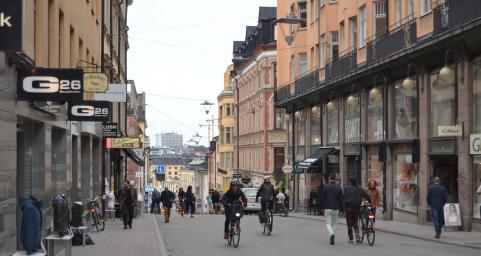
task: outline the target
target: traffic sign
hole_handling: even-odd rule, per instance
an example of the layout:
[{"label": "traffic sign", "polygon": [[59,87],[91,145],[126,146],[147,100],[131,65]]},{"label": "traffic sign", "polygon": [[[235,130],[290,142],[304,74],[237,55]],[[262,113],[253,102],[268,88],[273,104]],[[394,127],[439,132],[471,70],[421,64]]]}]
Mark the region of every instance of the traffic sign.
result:
[{"label": "traffic sign", "polygon": [[152,184],[146,184],[145,187],[145,192],[152,192],[153,190]]},{"label": "traffic sign", "polygon": [[165,174],[165,165],[158,165],[156,169],[156,174]]}]

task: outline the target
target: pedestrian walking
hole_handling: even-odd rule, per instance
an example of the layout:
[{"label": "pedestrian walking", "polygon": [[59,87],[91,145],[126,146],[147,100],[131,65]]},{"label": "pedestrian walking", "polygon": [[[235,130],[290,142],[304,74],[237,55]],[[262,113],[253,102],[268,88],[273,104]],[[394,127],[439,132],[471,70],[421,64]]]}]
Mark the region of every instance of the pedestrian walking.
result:
[{"label": "pedestrian walking", "polygon": [[328,231],[330,238],[330,244],[333,245],[335,244],[335,236],[336,226],[338,218],[339,212],[343,212],[343,194],[342,190],[340,186],[336,184],[336,174],[330,174],[328,184],[324,188],[322,192],[321,199],[322,208],[324,209],[324,214],[326,218],[326,227]]},{"label": "pedestrian walking", "polygon": [[169,223],[171,210],[175,196],[171,191],[169,191],[168,187],[165,187],[163,192],[161,193],[160,200],[162,202],[164,213],[164,221],[165,223]]},{"label": "pedestrian walking", "polygon": [[358,186],[356,178],[351,177],[349,181],[349,185],[344,187],[344,200],[346,216],[347,227],[348,231],[349,243],[353,243],[353,231],[355,232],[356,238],[356,243],[360,243],[359,230],[358,222],[360,214],[360,208],[362,200],[364,199],[370,202],[372,201],[369,196],[362,188]]},{"label": "pedestrian walking", "polygon": [[207,196],[206,198],[207,204],[208,214],[212,214],[214,213],[213,206],[213,202],[211,196]]},{"label": "pedestrian walking", "polygon": [[124,187],[121,189],[119,198],[119,202],[122,212],[123,221],[124,225],[124,229],[127,229],[127,225],[131,230],[132,228],[132,221],[134,213],[134,207],[136,206],[137,202],[137,190],[133,187],[131,186],[130,181],[126,180],[124,182]]},{"label": "pedestrian walking", "polygon": [[188,186],[187,191],[185,197],[185,213],[188,214],[190,210],[190,216],[191,218],[195,217],[193,215],[195,212],[195,197],[192,191],[192,186]]},{"label": "pedestrian walking", "polygon": [[445,188],[440,184],[440,177],[434,177],[433,184],[428,187],[427,200],[428,205],[431,207],[432,218],[435,229],[435,238],[440,240],[441,231],[444,224],[444,215],[443,208],[447,200],[447,192]]},{"label": "pedestrian walking", "polygon": [[220,195],[218,191],[216,190],[214,190],[211,197],[212,199],[214,209],[214,213],[217,214],[220,212]]},{"label": "pedestrian walking", "polygon": [[161,211],[160,210],[161,195],[159,191],[155,188],[154,187],[154,191],[152,193],[152,197],[151,210],[151,214],[154,213],[154,209],[156,209],[158,214],[160,214]]},{"label": "pedestrian walking", "polygon": [[[369,180],[368,184],[365,190],[369,196],[371,200],[371,212],[375,217],[377,209],[380,205],[380,194],[378,189],[377,188],[378,185],[376,181],[374,180]],[[375,218],[374,221],[375,223]]]}]

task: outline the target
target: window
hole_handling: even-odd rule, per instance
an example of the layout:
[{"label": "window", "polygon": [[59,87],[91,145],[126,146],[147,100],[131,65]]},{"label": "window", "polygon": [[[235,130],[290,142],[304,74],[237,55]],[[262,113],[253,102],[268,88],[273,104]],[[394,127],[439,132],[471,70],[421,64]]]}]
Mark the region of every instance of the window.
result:
[{"label": "window", "polygon": [[401,0],[396,0],[396,22],[397,26],[400,26],[401,24],[402,8]]},{"label": "window", "polygon": [[394,172],[393,195],[393,200],[394,208],[410,212],[417,213],[418,197],[417,199],[418,192],[417,179],[418,175],[417,166],[416,164],[412,162],[412,154],[398,154],[393,157]]},{"label": "window", "polygon": [[360,116],[361,110],[360,99],[359,95],[351,95],[346,98],[345,105],[345,115],[344,119],[345,121],[344,125],[345,129],[344,134],[346,143],[356,142],[360,142]]},{"label": "window", "polygon": [[300,53],[298,57],[299,57],[299,77],[300,77],[304,76],[307,72],[307,54],[305,53]]},{"label": "window", "polygon": [[421,8],[422,14],[426,14],[432,10],[432,0],[421,0]]},{"label": "window", "polygon": [[310,0],[310,19],[311,23],[315,21],[315,13],[316,7],[315,9],[315,4],[314,0]]},{"label": "window", "polygon": [[369,91],[368,108],[368,141],[375,141],[382,140],[384,136],[383,117],[383,104],[382,93],[381,88],[375,87]]},{"label": "window", "polygon": [[322,36],[321,34],[320,44],[321,42],[320,48],[321,46],[320,55],[320,63],[321,67],[324,67],[326,63],[326,41],[325,34],[323,34]]},{"label": "window", "polygon": [[284,129],[285,115],[284,109],[277,109],[275,110],[276,116],[275,125],[275,129]]},{"label": "window", "polygon": [[323,7],[325,4],[325,0],[318,0],[319,5],[318,3],[319,7]]},{"label": "window", "polygon": [[178,173],[179,172],[175,171],[174,175],[178,175]]},{"label": "window", "polygon": [[341,52],[345,51],[346,49],[346,41],[345,32],[344,21],[340,23],[340,35],[341,39],[340,37],[341,45]]},{"label": "window", "polygon": [[478,62],[473,63],[473,115],[473,133],[481,133],[481,61],[476,61]]},{"label": "window", "polygon": [[225,144],[231,144],[231,137],[232,139],[231,135],[232,137],[231,133],[231,129],[230,127],[226,127],[225,130]]},{"label": "window", "polygon": [[414,18],[414,0],[408,0],[408,15],[411,17],[409,18]]},{"label": "window", "polygon": [[301,1],[303,2],[298,2],[298,7],[301,21],[301,28],[305,28],[307,25],[307,14],[306,1]]},{"label": "window", "polygon": [[473,196],[473,217],[479,219],[481,219],[480,213],[481,209],[481,196],[480,196],[476,194],[476,190],[481,186],[481,158],[480,156],[476,156],[472,158],[474,159],[473,173],[473,183],[474,187]]},{"label": "window", "polygon": [[408,139],[417,137],[417,123],[418,125],[417,116],[417,103],[418,105],[416,86],[412,88],[403,88],[402,83],[400,82],[395,85],[395,110],[396,114],[395,125],[395,138],[399,138]]},{"label": "window", "polygon": [[296,161],[300,161],[304,160],[305,156],[305,152],[306,124],[306,114],[305,110],[300,110],[301,114],[302,113],[300,118],[296,118],[296,141],[297,139],[296,148]]},{"label": "window", "polygon": [[319,65],[320,63],[320,51],[319,44],[316,44],[316,49],[315,47],[316,55],[316,64]]},{"label": "window", "polygon": [[364,47],[366,45],[367,33],[367,25],[366,10],[365,6],[361,8],[360,9],[360,41],[359,43],[360,47]]},{"label": "window", "polygon": [[327,111],[328,131],[328,144],[337,144],[339,141],[338,129],[339,127],[339,121],[338,102],[335,100],[331,100],[327,105]]},{"label": "window", "polygon": [[339,1],[337,0],[330,0],[330,3],[337,3]]},{"label": "window", "polygon": [[320,105],[316,105],[318,106],[313,107],[311,112],[310,129],[311,145],[313,146],[317,146],[321,145],[321,112]]},{"label": "window", "polygon": [[383,186],[383,163],[379,161],[379,158],[377,154],[369,154],[368,157],[368,180],[372,180],[376,181],[378,190],[380,195],[380,203],[382,206],[383,202],[383,192],[382,194]]},{"label": "window", "polygon": [[311,60],[310,66],[312,70],[313,66],[314,68],[316,64],[315,55],[314,47],[312,47],[310,51],[310,62]]},{"label": "window", "polygon": [[219,131],[220,140],[220,144],[224,144],[224,129],[222,126]]},{"label": "window", "polygon": [[221,106],[220,105],[218,113],[219,115],[219,119],[222,119],[223,115],[223,107]]},{"label": "window", "polygon": [[294,82],[295,78],[295,68],[294,55],[291,55],[290,64],[290,72],[291,82]]},{"label": "window", "polygon": [[354,17],[349,19],[350,23],[350,29],[351,33],[350,38],[350,46],[353,50],[354,49],[357,47],[357,29],[358,31],[357,25],[357,21],[356,17]]},{"label": "window", "polygon": [[179,167],[175,166],[174,169],[177,169]]},{"label": "window", "polygon": [[439,126],[450,126],[455,124],[456,111],[455,100],[455,80],[454,76],[450,81],[445,81],[438,78],[439,73],[436,72],[431,75],[431,136],[438,136],[438,130]]},{"label": "window", "polygon": [[336,60],[338,59],[339,53],[338,37],[338,33],[337,31],[334,31],[330,32],[330,47],[331,51],[330,54],[331,59]]},{"label": "window", "polygon": [[230,116],[232,115],[231,110],[231,104],[229,103],[230,104],[226,104],[225,107],[225,112],[226,110],[225,116],[229,117]]}]

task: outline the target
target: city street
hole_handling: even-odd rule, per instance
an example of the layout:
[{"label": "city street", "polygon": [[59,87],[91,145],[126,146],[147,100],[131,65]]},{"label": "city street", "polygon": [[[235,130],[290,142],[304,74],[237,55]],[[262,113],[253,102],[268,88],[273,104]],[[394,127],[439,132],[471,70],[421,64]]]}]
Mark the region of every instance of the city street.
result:
[{"label": "city street", "polygon": [[258,220],[256,216],[246,216],[242,219],[241,226],[242,230],[240,244],[237,249],[227,246],[222,237],[224,216],[197,215],[193,218],[175,218],[168,224],[160,223],[160,229],[165,242],[169,255],[175,256],[208,255],[212,256],[231,255],[287,255],[306,256],[321,255],[388,255],[392,256],[403,255],[434,255],[438,256],[445,255],[479,255],[479,250],[431,242],[384,233],[377,233],[375,246],[347,244],[346,226],[342,225],[338,226],[336,245],[331,247],[328,243],[327,233],[323,222],[290,217],[286,218],[275,216],[273,233],[270,238],[262,234]]}]

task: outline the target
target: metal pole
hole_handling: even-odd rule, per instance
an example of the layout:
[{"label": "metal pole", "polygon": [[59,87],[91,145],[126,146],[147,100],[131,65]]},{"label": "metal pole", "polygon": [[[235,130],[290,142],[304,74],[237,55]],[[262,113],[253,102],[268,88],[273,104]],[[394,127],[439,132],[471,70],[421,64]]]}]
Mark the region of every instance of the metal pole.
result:
[{"label": "metal pole", "polygon": [[[102,134],[101,141],[102,139],[101,160],[101,165],[102,170],[101,175],[101,197],[102,211],[102,215],[105,216],[105,212],[106,200],[105,196],[106,184],[106,158],[106,143],[105,139]],[[102,0],[101,5],[101,34],[100,45],[101,49],[100,54],[100,63],[101,73],[104,73],[104,67],[105,65],[103,56],[105,51],[104,42],[105,30],[104,32],[105,12],[105,0]],[[111,119],[112,117],[113,116],[108,117]],[[108,150],[107,153],[108,155]]]}]

